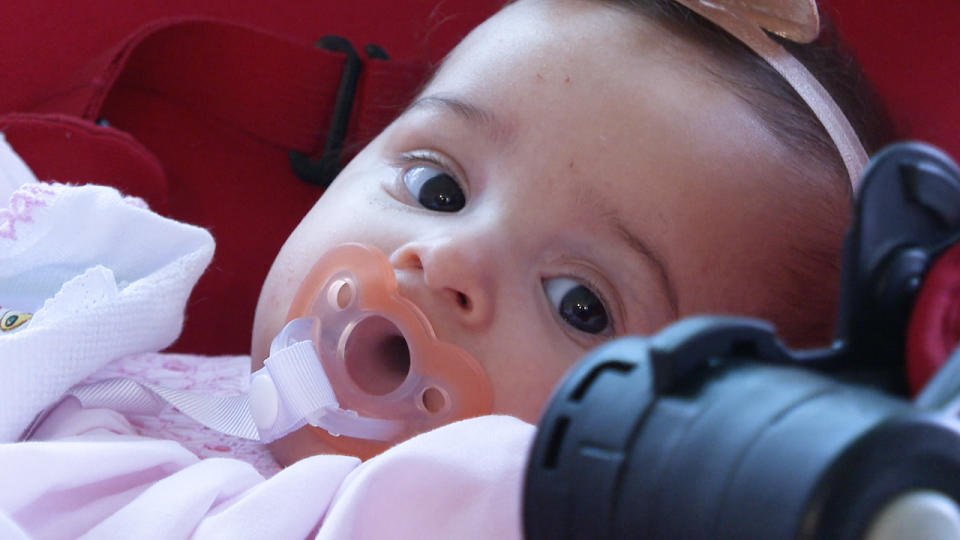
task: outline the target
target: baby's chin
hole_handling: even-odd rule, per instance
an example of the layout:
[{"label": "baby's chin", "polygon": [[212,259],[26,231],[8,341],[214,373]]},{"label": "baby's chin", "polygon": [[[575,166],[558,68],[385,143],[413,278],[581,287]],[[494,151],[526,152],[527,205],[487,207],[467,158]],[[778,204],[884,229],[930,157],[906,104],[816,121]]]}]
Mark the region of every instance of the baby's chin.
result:
[{"label": "baby's chin", "polygon": [[302,428],[267,445],[274,458],[281,466],[285,467],[299,460],[313,455],[326,454],[335,454],[339,453],[326,444],[307,428]]},{"label": "baby's chin", "polygon": [[388,442],[347,437],[333,436],[322,430],[311,426],[306,426],[267,445],[276,461],[283,466],[287,466],[299,460],[310,456],[324,454],[346,455],[355,457],[365,460],[381,453],[394,444],[402,441],[399,440]]}]

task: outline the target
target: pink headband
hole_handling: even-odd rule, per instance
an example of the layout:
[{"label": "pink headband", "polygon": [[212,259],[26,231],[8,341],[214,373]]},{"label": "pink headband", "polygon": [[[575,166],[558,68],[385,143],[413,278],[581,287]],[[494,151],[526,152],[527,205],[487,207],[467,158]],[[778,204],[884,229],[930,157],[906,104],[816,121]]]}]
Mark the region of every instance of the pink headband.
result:
[{"label": "pink headband", "polygon": [[814,41],[820,32],[819,17],[815,0],[675,0],[722,28],[748,46],[784,77],[811,109],[829,134],[841,156],[849,176],[853,190],[857,189],[861,172],[867,161],[867,155],[858,137],[846,117],[828,93],[810,72],[778,43],[769,37],[764,30],[798,43],[808,43]]}]

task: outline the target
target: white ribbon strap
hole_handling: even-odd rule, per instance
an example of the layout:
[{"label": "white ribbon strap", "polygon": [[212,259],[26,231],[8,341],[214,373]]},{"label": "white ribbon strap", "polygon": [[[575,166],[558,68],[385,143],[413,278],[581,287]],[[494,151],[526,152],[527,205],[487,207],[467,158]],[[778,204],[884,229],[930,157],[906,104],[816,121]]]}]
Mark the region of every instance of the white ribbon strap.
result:
[{"label": "white ribbon strap", "polygon": [[163,411],[168,404],[174,407],[190,418],[214,430],[247,439],[260,440],[257,428],[250,413],[250,408],[247,395],[221,397],[167,388],[148,383],[143,383],[127,378],[115,378],[73,388],[69,393],[78,399],[84,408],[109,408],[125,414],[156,415]]}]

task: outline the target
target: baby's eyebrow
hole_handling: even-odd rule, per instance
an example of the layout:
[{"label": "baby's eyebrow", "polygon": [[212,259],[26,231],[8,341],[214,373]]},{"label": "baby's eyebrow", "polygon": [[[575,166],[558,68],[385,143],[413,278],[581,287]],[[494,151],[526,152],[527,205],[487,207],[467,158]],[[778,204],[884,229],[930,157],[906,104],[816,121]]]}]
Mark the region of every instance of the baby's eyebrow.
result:
[{"label": "baby's eyebrow", "polygon": [[677,318],[679,314],[679,305],[677,289],[672,279],[664,258],[653,246],[631,230],[616,210],[601,197],[595,187],[585,182],[567,184],[576,192],[574,196],[585,208],[592,209],[592,215],[602,216],[604,226],[611,231],[631,250],[636,253],[642,265],[650,265],[654,270],[665,296],[673,318]]},{"label": "baby's eyebrow", "polygon": [[678,317],[679,313],[679,308],[676,289],[671,278],[663,259],[652,247],[638,237],[617,218],[610,218],[612,226],[628,245],[633,250],[638,254],[640,258],[652,264],[656,270],[674,318]]},{"label": "baby's eyebrow", "polygon": [[414,100],[403,113],[404,115],[412,111],[423,108],[431,108],[452,113],[470,124],[479,125],[490,129],[495,139],[509,139],[512,135],[512,130],[490,109],[477,105],[455,96],[438,94],[433,94],[420,97]]}]

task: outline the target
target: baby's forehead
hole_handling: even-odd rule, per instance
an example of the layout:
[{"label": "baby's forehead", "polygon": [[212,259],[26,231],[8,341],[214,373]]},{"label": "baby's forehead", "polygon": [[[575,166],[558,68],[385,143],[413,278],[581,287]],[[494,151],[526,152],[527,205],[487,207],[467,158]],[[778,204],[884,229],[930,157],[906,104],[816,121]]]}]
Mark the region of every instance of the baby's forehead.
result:
[{"label": "baby's forehead", "polygon": [[[671,86],[685,83],[684,95],[693,100],[704,100],[719,90],[725,93],[709,66],[710,60],[701,49],[642,16],[615,8],[598,0],[524,0],[508,6],[470,33],[445,59],[425,89],[443,92],[474,90],[479,94],[504,93],[527,106],[537,105],[538,90],[563,90],[569,104],[564,108],[553,108],[554,112],[561,113],[587,102],[604,99],[620,101],[624,108],[631,106],[617,90],[634,94],[675,92]],[[497,109],[509,104],[495,101],[489,105]],[[527,82],[534,82],[539,86],[527,87]],[[690,106],[704,106],[690,101]]]},{"label": "baby's forehead", "polygon": [[[458,61],[462,56],[470,56],[494,46],[501,60],[531,55],[544,67],[563,61],[571,51],[582,51],[584,57],[599,63],[613,54],[632,56],[663,56],[684,63],[684,56],[705,54],[700,44],[681,35],[641,11],[618,6],[616,2],[600,0],[522,0],[509,4],[475,29],[449,53],[444,62]],[[515,46],[506,51],[495,46],[509,37]],[[622,73],[611,72],[611,76],[620,77]],[[548,45],[548,51],[541,50],[542,45]]]},{"label": "baby's forehead", "polygon": [[[649,174],[663,176],[683,167],[684,160],[736,168],[750,162],[760,149],[776,142],[750,107],[701,67],[705,60],[696,49],[684,50],[674,44],[679,38],[650,24],[646,36],[641,18],[590,0],[526,0],[510,5],[471,33],[449,56],[420,96],[414,111],[457,116],[479,128],[493,124],[514,135],[512,150],[529,163],[550,159],[555,163],[540,163],[540,167],[601,167],[596,173],[625,178]],[[476,138],[485,137],[489,132],[477,128]]]},{"label": "baby's forehead", "polygon": [[[422,94],[418,109],[427,102],[434,114],[485,120],[472,122],[473,127],[496,124],[513,133],[511,153],[529,171],[546,171],[560,179],[572,171],[618,179],[605,190],[617,193],[630,189],[637,179],[653,176],[672,180],[678,190],[694,177],[753,178],[755,172],[788,154],[749,105],[718,81],[704,66],[709,60],[695,47],[684,48],[679,37],[628,13],[591,0],[524,0],[510,5],[474,31],[452,52]],[[474,133],[480,147],[489,131],[476,129]],[[440,107],[438,97],[458,105]]]}]

